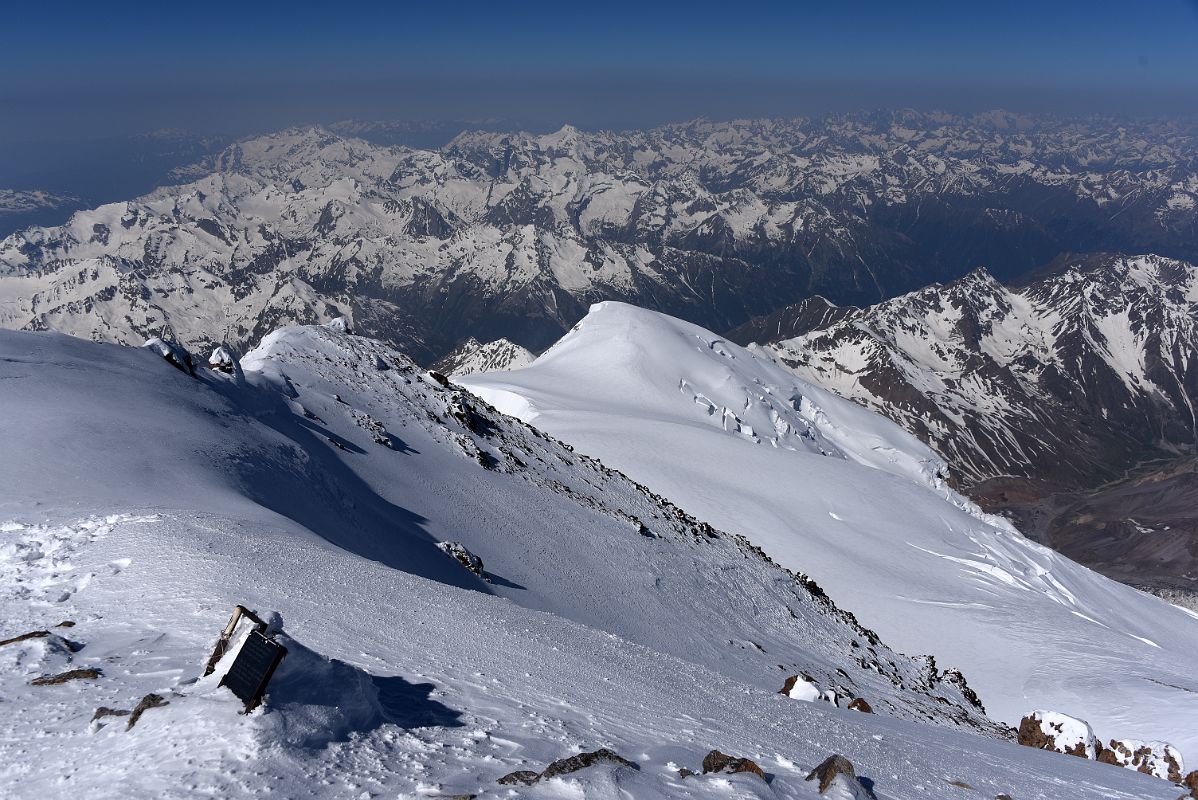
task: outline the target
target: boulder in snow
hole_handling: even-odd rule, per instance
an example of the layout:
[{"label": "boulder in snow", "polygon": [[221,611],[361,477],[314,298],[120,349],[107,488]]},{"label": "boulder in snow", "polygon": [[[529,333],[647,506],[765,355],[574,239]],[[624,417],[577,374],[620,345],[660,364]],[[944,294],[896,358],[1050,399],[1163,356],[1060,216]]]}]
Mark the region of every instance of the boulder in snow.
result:
[{"label": "boulder in snow", "polygon": [[1164,742],[1147,742],[1135,740],[1121,740],[1111,739],[1107,748],[1100,742],[1098,746],[1097,761],[1139,771],[1143,773],[1166,779],[1175,783],[1181,782],[1184,765],[1181,755],[1171,744]]},{"label": "boulder in snow", "polygon": [[873,793],[857,778],[853,764],[844,756],[834,753],[818,765],[807,776],[806,781],[819,780],[818,791],[822,795],[838,784],[845,790],[850,798],[874,798]]},{"label": "boulder in snow", "polygon": [[539,773],[529,770],[518,770],[501,777],[496,781],[502,785],[523,785],[530,786],[541,780],[545,780],[579,771],[588,767],[606,763],[630,768],[636,770],[641,769],[638,765],[620,756],[610,749],[601,748],[595,751],[580,753],[553,761],[543,772]]},{"label": "boulder in snow", "polygon": [[178,369],[194,377],[194,364],[191,354],[180,344],[156,336],[147,340],[143,346],[156,352]]},{"label": "boulder in snow", "polygon": [[539,773],[529,770],[518,770],[507,774],[497,779],[497,783],[504,785],[523,785],[530,786],[537,782],[540,777]]},{"label": "boulder in snow", "polygon": [[784,694],[792,698],[809,702],[822,701],[827,702],[833,705],[838,705],[839,696],[836,691],[829,689],[823,689],[813,677],[805,673],[800,673],[787,679],[779,693]]},{"label": "boulder in snow", "polygon": [[739,758],[728,755],[718,750],[711,750],[703,760],[703,773],[737,773],[748,772],[756,775],[763,780],[767,780],[765,773],[754,761],[746,758]]},{"label": "boulder in snow", "polygon": [[345,316],[339,316],[323,324],[323,327],[342,333],[352,334],[352,329],[349,322]]},{"label": "boulder in snow", "polygon": [[1089,759],[1095,759],[1097,751],[1097,740],[1089,724],[1083,720],[1055,712],[1047,711],[1034,711],[1022,719],[1018,731],[1018,744],[1053,751]]},{"label": "boulder in snow", "polygon": [[464,567],[477,576],[486,580],[483,562],[481,558],[471,552],[463,544],[456,542],[438,542],[437,547],[456,560]]},{"label": "boulder in snow", "polygon": [[599,750],[581,753],[554,761],[540,774],[540,779],[547,779],[561,775],[568,774],[600,763],[609,763],[628,767],[635,770],[640,770],[638,765],[620,756],[612,750],[605,748],[600,748]]},{"label": "boulder in snow", "polygon": [[236,371],[237,361],[230,350],[226,347],[222,345],[215,348],[212,352],[207,363],[209,368],[215,370],[223,372],[227,374],[232,374]]},{"label": "boulder in snow", "polygon": [[847,708],[851,710],[856,710],[865,713],[873,713],[873,710],[869,703],[862,698],[857,697],[853,699],[848,705]]}]

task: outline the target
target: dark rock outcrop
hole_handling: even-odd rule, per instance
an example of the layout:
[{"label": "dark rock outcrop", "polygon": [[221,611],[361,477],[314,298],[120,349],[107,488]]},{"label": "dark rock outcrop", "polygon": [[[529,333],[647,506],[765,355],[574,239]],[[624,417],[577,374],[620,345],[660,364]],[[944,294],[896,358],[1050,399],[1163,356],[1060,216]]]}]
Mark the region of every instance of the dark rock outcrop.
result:
[{"label": "dark rock outcrop", "polygon": [[612,764],[636,770],[640,769],[639,765],[624,758],[608,748],[601,748],[595,751],[581,753],[559,759],[550,763],[543,772],[538,773],[530,770],[519,770],[500,777],[497,782],[502,785],[532,785],[540,781],[576,772],[589,767],[601,764]]},{"label": "dark rock outcrop", "polygon": [[77,669],[69,670],[54,676],[44,676],[31,680],[30,685],[37,686],[59,685],[73,680],[88,679],[93,680],[99,678],[102,674],[100,670],[93,668]]}]

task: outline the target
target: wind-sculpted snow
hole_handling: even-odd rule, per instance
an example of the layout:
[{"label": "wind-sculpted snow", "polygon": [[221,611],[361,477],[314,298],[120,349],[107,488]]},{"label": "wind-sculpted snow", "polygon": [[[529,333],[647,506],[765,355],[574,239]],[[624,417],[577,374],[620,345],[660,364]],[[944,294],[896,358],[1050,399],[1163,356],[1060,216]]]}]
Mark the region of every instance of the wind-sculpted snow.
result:
[{"label": "wind-sculpted snow", "polygon": [[1194,133],[1174,123],[1036,119],[997,114],[968,117],[900,112],[809,120],[703,121],[645,131],[587,133],[568,127],[549,135],[466,132],[438,151],[375,145],[320,129],[292,130],[239,142],[188,173],[193,182],[75,214],[63,227],[29,229],[0,241],[0,326],[61,331],[126,344],[160,334],[165,324],[197,351],[223,341],[246,347],[282,323],[312,323],[347,314],[358,329],[398,345],[425,364],[442,357],[472,336],[483,342],[505,337],[536,352],[549,345],[601,298],[630,301],[725,330],[819,292],[837,302],[870,303],[940,280],[953,279],[982,262],[1006,278],[1045,263],[1062,251],[1133,251],[1196,259]]},{"label": "wind-sculpted snow", "polygon": [[[958,675],[938,672],[930,660],[899,655],[837,608],[812,582],[775,565],[743,540],[710,527],[618,473],[493,410],[384,346],[328,326],[275,332],[230,375],[200,368],[192,379],[149,350],[84,342],[59,335],[0,332],[0,402],[5,412],[5,457],[0,460],[0,634],[47,633],[0,647],[0,689],[11,712],[0,717],[0,795],[16,798],[451,796],[508,797],[499,776],[607,746],[639,767],[598,766],[520,790],[529,797],[817,797],[806,775],[832,752],[847,755],[881,800],[935,796],[962,781],[991,796],[1172,799],[1177,789],[1159,779],[1016,746],[982,716]],[[216,684],[225,666],[197,681],[203,663],[234,602],[266,614],[289,650],[260,711],[242,717],[239,700]],[[779,695],[784,677],[800,673],[869,701],[873,715]],[[748,774],[681,777],[715,747],[762,764],[770,783]],[[486,564],[480,578],[436,545],[458,542]],[[44,687],[28,685],[36,676],[90,668],[95,677]],[[127,711],[149,693],[159,697],[130,729],[127,716],[93,715],[98,707]]]},{"label": "wind-sculpted snow", "polygon": [[604,303],[527,369],[464,378],[465,385],[483,398],[648,485],[709,524],[750,538],[783,565],[805,569],[861,620],[908,652],[929,652],[964,671],[992,715],[1013,724],[1035,707],[1083,718],[1104,734],[1169,740],[1188,754],[1198,753],[1198,733],[1192,724],[1198,700],[1192,657],[1198,646],[1198,620],[1181,610],[1100,576],[1025,538],[1004,521],[988,516],[943,484],[943,461],[890,422],[802,380],[766,359],[688,323],[622,304]]}]

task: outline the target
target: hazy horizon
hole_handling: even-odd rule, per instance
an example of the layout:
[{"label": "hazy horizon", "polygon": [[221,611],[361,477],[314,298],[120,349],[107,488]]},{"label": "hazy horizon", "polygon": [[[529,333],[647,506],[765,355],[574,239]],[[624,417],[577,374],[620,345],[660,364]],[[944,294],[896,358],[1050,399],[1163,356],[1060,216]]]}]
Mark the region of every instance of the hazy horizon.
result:
[{"label": "hazy horizon", "polygon": [[171,128],[229,136],[342,120],[465,120],[501,117],[550,127],[566,122],[588,129],[628,129],[696,118],[792,117],[873,108],[911,107],[962,113],[998,108],[1030,113],[1170,115],[1198,114],[1198,5],[1192,0],[1164,0],[1146,7],[1117,3],[1059,2],[1048,6],[1020,0],[993,9],[940,1],[903,7],[872,0],[831,9],[807,3],[745,3],[732,14],[723,3],[695,2],[678,11],[662,5],[615,2],[599,8],[571,9],[538,2],[507,9],[475,1],[433,8],[358,2],[331,8],[310,3],[208,4],[200,15],[189,7],[100,7],[79,3],[15,7],[0,48],[0,143],[87,140]]}]

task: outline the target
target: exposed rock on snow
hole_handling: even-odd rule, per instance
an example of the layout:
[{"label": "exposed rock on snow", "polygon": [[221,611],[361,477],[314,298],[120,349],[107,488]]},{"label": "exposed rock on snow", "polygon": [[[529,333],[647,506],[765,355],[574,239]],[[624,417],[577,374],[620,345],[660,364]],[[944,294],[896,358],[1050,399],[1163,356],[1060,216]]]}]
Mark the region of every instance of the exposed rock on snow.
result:
[{"label": "exposed rock on snow", "polygon": [[166,340],[160,337],[153,337],[145,342],[143,346],[157,353],[173,366],[189,375],[194,376],[194,364],[191,354],[181,345],[176,342]]},{"label": "exposed rock on snow", "polygon": [[801,674],[788,677],[779,693],[792,698],[809,702],[820,701],[828,702],[833,705],[838,705],[839,695],[835,690],[822,688],[814,678],[805,674]]},{"label": "exposed rock on snow", "polygon": [[1148,742],[1111,739],[1105,747],[1100,741],[1096,760],[1101,762],[1139,771],[1143,773],[1166,779],[1174,783],[1180,783],[1184,770],[1184,763],[1180,754],[1172,745],[1164,742]]},{"label": "exposed rock on snow", "polygon": [[147,710],[165,706],[169,704],[163,697],[157,694],[151,693],[144,696],[131,711],[127,722],[126,729],[132,729]]},{"label": "exposed rock on snow", "polygon": [[519,785],[530,786],[536,783],[540,779],[540,774],[531,770],[517,770],[502,776],[495,781],[501,785]]},{"label": "exposed rock on snow", "polygon": [[846,707],[850,710],[855,710],[864,713],[873,713],[872,707],[867,701],[862,698],[854,698]]},{"label": "exposed rock on snow", "polygon": [[483,561],[459,542],[440,542],[436,546],[453,558],[465,568],[475,575],[486,580]]},{"label": "exposed rock on snow", "polygon": [[839,787],[847,795],[846,800],[855,800],[859,798],[873,800],[874,794],[860,783],[853,765],[846,757],[834,753],[814,768],[806,777],[807,781],[818,780],[818,792],[822,795]]},{"label": "exposed rock on snow", "polygon": [[757,763],[750,759],[734,757],[713,749],[704,758],[702,766],[703,774],[716,773],[750,773],[756,775],[764,781],[768,781],[767,776]]},{"label": "exposed rock on snow", "polygon": [[63,684],[75,680],[94,680],[99,678],[102,674],[100,670],[93,668],[80,668],[71,670],[51,676],[44,676],[31,680],[30,684],[34,686],[47,686]]},{"label": "exposed rock on snow", "polygon": [[237,366],[237,361],[230,350],[226,347],[222,345],[215,348],[212,352],[208,360],[208,364],[209,368],[229,374],[235,373]]},{"label": "exposed rock on snow", "polygon": [[509,773],[497,779],[497,783],[504,785],[522,785],[531,786],[541,781],[574,773],[592,766],[607,764],[639,770],[639,765],[624,758],[606,747],[599,750],[581,753],[553,761],[540,773],[530,770],[520,770]]},{"label": "exposed rock on snow", "polygon": [[641,769],[638,765],[620,756],[608,748],[600,748],[599,750],[581,753],[553,761],[539,776],[543,780],[566,774],[572,773],[594,765],[607,763],[626,767],[636,770]]},{"label": "exposed rock on snow", "polygon": [[1094,760],[1097,752],[1097,741],[1093,731],[1087,722],[1066,715],[1048,711],[1035,711],[1021,719],[1018,731],[1018,742],[1022,745]]}]

